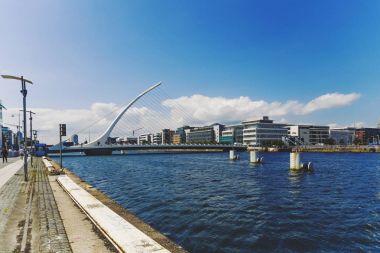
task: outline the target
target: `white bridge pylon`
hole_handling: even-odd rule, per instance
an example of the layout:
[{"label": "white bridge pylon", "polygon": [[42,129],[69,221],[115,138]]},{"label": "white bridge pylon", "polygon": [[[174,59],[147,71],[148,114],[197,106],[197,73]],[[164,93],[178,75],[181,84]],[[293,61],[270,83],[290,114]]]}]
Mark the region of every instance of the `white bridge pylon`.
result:
[{"label": "white bridge pylon", "polygon": [[109,139],[110,134],[118,122],[121,118],[127,111],[130,107],[142,97],[149,92],[161,85],[161,81],[146,90],[139,95],[126,106],[124,108],[117,116],[112,122],[104,133],[99,137],[93,141],[89,143],[84,145],[86,147],[94,147],[107,145],[108,137]]}]

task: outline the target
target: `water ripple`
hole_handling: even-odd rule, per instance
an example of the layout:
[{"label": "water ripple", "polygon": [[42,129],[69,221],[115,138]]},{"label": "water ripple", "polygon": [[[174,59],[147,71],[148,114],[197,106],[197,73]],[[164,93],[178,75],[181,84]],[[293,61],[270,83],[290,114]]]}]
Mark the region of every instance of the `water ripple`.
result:
[{"label": "water ripple", "polygon": [[266,164],[258,166],[249,165],[246,152],[240,155],[241,161],[229,162],[227,153],[221,154],[193,154],[93,157],[68,157],[64,159],[64,164],[81,177],[166,235],[191,252],[332,252],[380,251],[380,154],[303,154],[303,161],[313,161],[316,168],[315,173],[296,173],[289,171],[289,153],[264,153]]}]

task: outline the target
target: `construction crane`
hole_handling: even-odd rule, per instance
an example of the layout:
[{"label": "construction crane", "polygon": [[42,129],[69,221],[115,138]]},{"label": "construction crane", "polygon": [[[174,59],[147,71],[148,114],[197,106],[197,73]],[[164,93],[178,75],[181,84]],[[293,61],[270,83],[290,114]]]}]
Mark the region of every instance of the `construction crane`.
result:
[{"label": "construction crane", "polygon": [[135,129],[132,131],[134,137],[135,133],[136,132],[144,128],[145,127],[142,127]]}]

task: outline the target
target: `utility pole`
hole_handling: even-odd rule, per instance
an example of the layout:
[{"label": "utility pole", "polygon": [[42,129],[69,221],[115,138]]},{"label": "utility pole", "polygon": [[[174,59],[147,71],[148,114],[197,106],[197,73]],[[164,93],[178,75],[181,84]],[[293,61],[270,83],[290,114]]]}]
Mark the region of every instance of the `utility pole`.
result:
[{"label": "utility pole", "polygon": [[26,98],[27,94],[26,83],[32,84],[34,83],[26,79],[25,80],[23,76],[19,77],[10,75],[0,75],[5,79],[9,79],[20,80],[22,85],[22,89],[20,92],[22,93],[23,97],[23,108],[24,114],[23,112],[24,124],[24,130],[23,128],[24,134],[24,177],[25,181],[28,181],[27,166],[27,152],[25,147],[26,143],[26,133],[27,129],[26,124]]}]

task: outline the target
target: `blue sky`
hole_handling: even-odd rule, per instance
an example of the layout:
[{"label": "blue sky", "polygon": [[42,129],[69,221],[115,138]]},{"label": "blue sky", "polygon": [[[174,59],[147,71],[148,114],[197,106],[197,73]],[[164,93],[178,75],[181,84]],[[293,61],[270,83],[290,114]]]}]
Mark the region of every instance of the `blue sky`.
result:
[{"label": "blue sky", "polygon": [[[361,96],[346,105],[298,115],[280,115],[287,121],[345,125],[363,121],[366,125],[375,126],[379,118],[380,42],[380,1],[289,1],[114,1],[77,1],[71,0],[39,1],[0,1],[0,73],[24,74],[37,84],[30,88],[28,100],[31,107],[57,109],[76,109],[89,108],[96,102],[123,104],[150,85],[162,80],[171,97],[189,96],[200,94],[211,98],[220,97],[232,99],[247,95],[252,101],[284,102],[297,99],[302,105],[324,94],[333,93],[348,94],[357,93]],[[9,107],[21,107],[21,98],[18,85],[0,79],[0,99]]]}]

